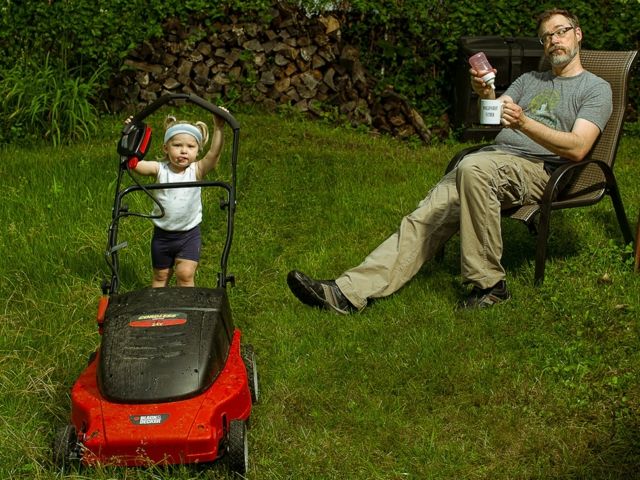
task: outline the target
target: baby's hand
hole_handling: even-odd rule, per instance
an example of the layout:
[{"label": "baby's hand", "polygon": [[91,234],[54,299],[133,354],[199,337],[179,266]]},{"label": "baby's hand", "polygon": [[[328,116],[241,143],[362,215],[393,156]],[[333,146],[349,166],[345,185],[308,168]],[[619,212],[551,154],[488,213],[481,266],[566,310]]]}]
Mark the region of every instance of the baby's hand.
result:
[{"label": "baby's hand", "polygon": [[[216,128],[216,129],[220,129],[224,128],[225,122],[225,121],[221,116],[215,115],[214,116],[214,124]],[[222,106],[218,108],[220,108],[226,112],[228,113],[228,109]]]},{"label": "baby's hand", "polygon": [[133,118],[133,116],[129,116],[125,121],[125,125],[126,125],[130,124]]}]

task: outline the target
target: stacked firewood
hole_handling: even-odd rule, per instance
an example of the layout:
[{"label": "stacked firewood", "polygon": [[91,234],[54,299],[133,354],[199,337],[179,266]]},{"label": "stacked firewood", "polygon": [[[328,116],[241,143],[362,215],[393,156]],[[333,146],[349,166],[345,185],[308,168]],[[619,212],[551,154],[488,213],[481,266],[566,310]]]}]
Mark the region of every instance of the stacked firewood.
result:
[{"label": "stacked firewood", "polygon": [[417,111],[401,96],[388,87],[376,93],[376,82],[362,66],[358,49],[342,43],[340,27],[344,19],[336,15],[307,16],[302,12],[278,7],[268,25],[241,21],[232,17],[228,23],[215,23],[209,27],[185,26],[176,21],[166,22],[164,37],[145,42],[129,54],[124,63],[129,68],[111,82],[108,101],[114,111],[149,103],[165,93],[194,93],[206,99],[235,98],[244,103],[257,103],[273,110],[279,105],[288,105],[314,116],[337,114],[356,125],[364,124],[375,130],[404,138],[416,135],[426,142],[431,134]]}]

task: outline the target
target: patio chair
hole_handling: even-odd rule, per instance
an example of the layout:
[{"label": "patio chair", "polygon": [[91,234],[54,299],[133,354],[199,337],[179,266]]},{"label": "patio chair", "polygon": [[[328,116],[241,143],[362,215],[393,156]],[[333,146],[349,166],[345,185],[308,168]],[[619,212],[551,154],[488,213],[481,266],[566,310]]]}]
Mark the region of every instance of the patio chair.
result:
[{"label": "patio chair", "polygon": [[[534,284],[541,285],[544,280],[546,258],[551,212],[555,210],[593,205],[597,203],[606,195],[610,196],[625,243],[633,242],[632,232],[625,212],[613,169],[627,105],[629,83],[631,68],[637,56],[638,51],[600,51],[582,50],[580,54],[584,68],[609,82],[613,92],[613,109],[611,117],[589,154],[582,162],[573,162],[560,166],[551,176],[540,203],[522,206],[503,211],[503,215],[524,222],[533,233],[537,233],[535,269]],[[464,156],[478,149],[485,145],[476,145],[459,152],[454,156],[447,167],[446,172],[451,171]],[[541,64],[541,68],[548,64],[543,60]]]}]

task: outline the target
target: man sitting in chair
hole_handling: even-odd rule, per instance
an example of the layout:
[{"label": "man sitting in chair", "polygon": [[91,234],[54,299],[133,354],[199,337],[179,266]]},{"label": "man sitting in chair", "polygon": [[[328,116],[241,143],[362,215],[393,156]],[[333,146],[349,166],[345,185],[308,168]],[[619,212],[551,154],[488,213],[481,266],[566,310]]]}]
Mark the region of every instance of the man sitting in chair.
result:
[{"label": "man sitting in chair", "polygon": [[[512,207],[539,202],[553,169],[563,162],[579,162],[585,158],[608,121],[612,108],[612,95],[609,83],[582,68],[580,46],[583,35],[577,17],[565,10],[554,9],[543,12],[538,18],[537,31],[552,70],[545,72],[528,72],[517,78],[499,99],[503,104],[501,123],[503,127],[494,144],[468,155],[431,190],[414,211],[402,219],[399,230],[368,255],[361,264],[345,272],[334,280],[316,280],[296,270],[289,272],[287,282],[294,295],[303,303],[344,314],[363,309],[369,299],[385,297],[397,291],[416,274],[425,262],[431,260],[451,236],[459,231],[462,282],[473,285],[468,297],[459,304],[464,308],[481,308],[494,305],[510,298],[502,265],[501,210]],[[480,78],[486,73],[471,69],[471,86],[481,99],[495,99],[495,91]]]}]

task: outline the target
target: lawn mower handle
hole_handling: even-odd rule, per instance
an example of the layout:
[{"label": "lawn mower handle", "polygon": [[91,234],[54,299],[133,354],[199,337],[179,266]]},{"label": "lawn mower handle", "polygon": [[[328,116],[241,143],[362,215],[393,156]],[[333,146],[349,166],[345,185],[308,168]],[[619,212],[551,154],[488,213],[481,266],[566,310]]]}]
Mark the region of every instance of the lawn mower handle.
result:
[{"label": "lawn mower handle", "polygon": [[[117,293],[119,285],[118,272],[119,268],[117,235],[120,217],[131,215],[121,208],[122,196],[134,190],[149,190],[171,188],[180,188],[196,186],[216,186],[225,188],[228,193],[228,200],[220,206],[228,209],[227,216],[227,236],[221,259],[221,270],[218,274],[218,286],[224,287],[227,281],[233,282],[233,276],[227,276],[226,271],[227,259],[229,255],[233,236],[233,223],[236,205],[236,189],[237,163],[240,127],[239,122],[227,111],[193,94],[181,93],[175,93],[162,96],[131,118],[129,124],[144,125],[143,120],[164,105],[175,100],[186,100],[218,116],[222,117],[231,128],[233,133],[231,152],[231,176],[230,183],[220,182],[199,181],[194,183],[186,182],[163,184],[148,184],[144,187],[139,184],[121,190],[121,183],[124,172],[136,166],[131,166],[127,160],[132,160],[126,152],[119,151],[121,159],[116,186],[116,195],[112,212],[112,220],[109,230],[108,248],[106,254],[112,273],[111,284],[106,283],[103,287],[103,292],[112,294]],[[145,138],[145,150],[150,140],[150,136]],[[123,148],[132,148],[126,143]],[[127,133],[123,128],[123,136]],[[137,139],[133,141],[134,145]]]},{"label": "lawn mower handle", "polygon": [[137,114],[132,118],[132,122],[140,122],[164,105],[175,100],[185,100],[195,104],[208,111],[224,119],[234,131],[239,130],[240,126],[237,120],[227,111],[193,94],[183,93],[172,93],[160,97]]}]

